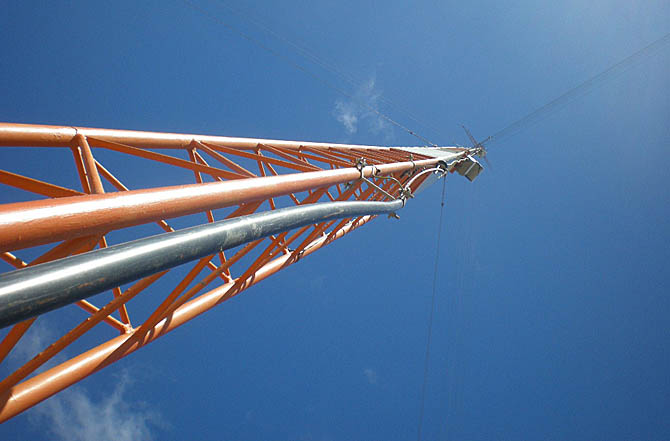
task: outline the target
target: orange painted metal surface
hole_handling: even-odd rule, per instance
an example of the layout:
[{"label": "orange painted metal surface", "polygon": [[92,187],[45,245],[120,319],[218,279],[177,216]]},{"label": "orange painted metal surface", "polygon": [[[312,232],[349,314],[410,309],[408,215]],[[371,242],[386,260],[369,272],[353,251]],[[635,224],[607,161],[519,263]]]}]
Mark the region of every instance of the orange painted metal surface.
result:
[{"label": "orange painted metal surface", "polygon": [[[61,148],[70,159],[81,189],[70,188],[74,183],[48,182],[37,176],[24,176],[7,163],[0,172],[0,185],[33,195],[31,200],[0,205],[0,262],[7,271],[85,251],[118,243],[118,237],[134,237],[174,230],[166,219],[183,228],[185,220],[202,223],[250,214],[258,210],[337,200],[384,200],[388,198],[376,186],[393,195],[399,194],[399,184],[391,176],[405,184],[423,169],[436,166],[438,159],[388,147],[349,145],[118,130],[0,123],[0,147]],[[117,287],[93,300],[78,302],[81,321],[64,320],[50,321],[56,339],[0,381],[0,421],[6,420],[149,343],[373,219],[367,215],[359,218],[319,223],[250,243],[233,250],[198,260],[183,276],[165,272],[142,279],[125,290]],[[144,161],[188,172],[192,183],[177,185],[167,180],[158,186],[133,183],[134,189],[128,189],[121,174],[114,175],[105,165],[110,151],[128,161]],[[0,363],[11,352],[35,323],[46,319],[31,319],[0,332]],[[93,344],[82,338],[100,325],[111,335]],[[68,360],[39,374],[34,373],[55,356],[63,358],[67,347]],[[142,295],[159,280],[172,286],[163,294]],[[158,224],[160,230],[147,234],[152,224]],[[115,191],[104,192],[103,179]],[[457,155],[468,153],[465,149],[450,149]],[[354,165],[362,160],[368,165],[359,169]],[[149,312],[144,302],[153,302]]]},{"label": "orange painted metal surface", "polygon": [[217,144],[222,146],[250,150],[254,150],[258,144],[264,144],[292,149],[298,149],[302,147],[317,149],[327,149],[332,147],[349,149],[354,148],[362,148],[391,150],[387,147],[310,142],[214,136],[191,134],[165,133],[126,130],[120,130],[66,126],[57,126],[9,123],[0,123],[0,146],[32,146],[55,147],[69,147],[74,137],[78,134],[99,139],[131,145],[138,147],[162,149],[166,148],[185,149],[194,141]]},{"label": "orange painted metal surface", "polygon": [[[0,394],[0,403],[5,403],[0,412],[0,422],[4,421],[62,390],[144,346],[221,303],[233,297],[243,290],[254,285],[298,260],[290,255],[284,255],[264,265],[245,281],[244,286],[237,286],[234,282],[223,285],[183,304],[171,313],[168,319],[164,318],[140,339],[134,334],[125,334],[115,338],[60,365],[33,377],[17,386],[10,387]],[[365,217],[354,226],[341,229],[334,238],[338,238],[369,221],[371,217]],[[327,244],[324,239],[305,250],[303,256],[309,255]]]},{"label": "orange painted metal surface", "polygon": [[75,196],[83,194],[82,192],[59,186],[13,173],[2,170],[0,170],[0,183],[31,192],[49,197],[62,197]]},{"label": "orange painted metal surface", "polygon": [[86,137],[80,134],[77,134],[74,139],[76,146],[80,148],[83,160],[86,176],[91,193],[97,194],[101,194],[105,193],[91,150]]},{"label": "orange painted metal surface", "polygon": [[[0,252],[47,243],[53,240],[61,240],[86,234],[100,234],[111,230],[195,213],[209,209],[215,209],[292,193],[349,182],[360,177],[361,172],[354,168],[346,168],[240,180],[136,190],[121,193],[101,194],[8,204],[0,207]],[[403,162],[366,167],[361,171],[366,178],[378,173],[382,175],[410,170],[414,167],[433,166],[439,163],[438,158],[414,162]]]}]

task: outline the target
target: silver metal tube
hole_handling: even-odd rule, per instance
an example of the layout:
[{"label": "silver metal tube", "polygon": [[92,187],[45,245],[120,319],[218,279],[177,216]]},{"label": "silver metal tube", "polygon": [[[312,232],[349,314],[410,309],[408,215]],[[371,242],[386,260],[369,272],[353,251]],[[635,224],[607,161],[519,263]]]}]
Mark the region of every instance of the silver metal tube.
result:
[{"label": "silver metal tube", "polygon": [[397,200],[388,202],[375,202],[353,201],[312,204],[275,210],[194,227],[141,239],[17,270],[0,275],[0,329],[121,285],[182,264],[271,235],[314,223],[336,219],[378,214],[391,213],[403,207],[404,201]]},{"label": "silver metal tube", "polygon": [[439,167],[434,167],[436,168],[430,168],[419,173],[414,176],[405,186],[406,188],[410,188],[411,184],[412,184],[421,176],[428,173],[434,173],[438,171],[442,171],[442,175],[446,174],[446,170],[443,169]]}]

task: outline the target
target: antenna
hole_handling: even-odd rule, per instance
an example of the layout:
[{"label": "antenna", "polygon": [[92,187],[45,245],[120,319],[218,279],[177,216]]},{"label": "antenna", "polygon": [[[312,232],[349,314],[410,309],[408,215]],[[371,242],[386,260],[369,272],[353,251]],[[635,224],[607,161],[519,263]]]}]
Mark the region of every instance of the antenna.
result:
[{"label": "antenna", "polygon": [[483,145],[491,139],[491,136],[487,137],[484,141],[478,142],[471,133],[465,126],[461,124],[461,126],[464,130],[469,138],[472,144],[473,153],[477,156],[483,159],[486,163],[491,169],[493,168],[491,164],[488,160],[486,156],[487,155],[487,151]]}]

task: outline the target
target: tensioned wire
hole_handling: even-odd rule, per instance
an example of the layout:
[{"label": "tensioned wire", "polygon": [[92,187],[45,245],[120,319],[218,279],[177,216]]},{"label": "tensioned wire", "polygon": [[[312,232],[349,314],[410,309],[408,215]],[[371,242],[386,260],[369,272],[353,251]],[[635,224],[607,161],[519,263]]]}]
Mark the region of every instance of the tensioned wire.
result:
[{"label": "tensioned wire", "polygon": [[[601,72],[593,76],[556,98],[515,121],[481,141],[481,145],[494,141],[500,141],[506,137],[514,135],[532,124],[540,121],[567,104],[572,100],[586,93],[593,88],[624,73],[633,66],[662,48],[670,39],[669,33]],[[215,15],[195,4],[190,0],[182,0],[188,6],[241,36],[252,43],[304,73],[331,89],[343,95],[365,109],[374,113],[388,122],[420,140],[428,145],[436,147],[437,145],[425,137],[410,129],[374,107],[367,104],[341,88],[276,51],[255,38],[231,25]],[[239,10],[234,9],[220,1],[220,4],[232,13],[241,16],[257,27],[261,28],[273,36],[294,48],[301,56],[324,69],[339,77],[354,87],[360,87],[360,82],[321,57],[283,36]],[[378,98],[387,105],[402,113],[414,122],[427,128],[440,135],[439,130],[421,121],[410,112],[381,95]]]},{"label": "tensioned wire", "polygon": [[[326,86],[351,99],[361,106],[373,112],[413,136],[432,146],[437,147],[437,145],[429,140],[394,120],[387,115],[357,99],[352,95],[307,69],[303,66],[282,55],[258,40],[241,31],[205,10],[194,4],[189,0],[182,0],[195,10],[205,15],[273,55],[312,77]],[[439,261],[439,253],[441,233],[443,218],[446,178],[443,179],[442,197],[438,230],[437,247],[435,263],[428,332],[421,396],[420,413],[418,427],[418,439],[421,440],[421,433],[425,403],[425,394],[430,356],[430,352],[437,277]],[[304,56],[323,68],[339,76],[353,86],[357,86],[356,81],[310,52],[280,35],[263,25],[248,18],[253,23],[292,46]],[[403,111],[409,118],[421,124],[418,120],[406,111]],[[382,100],[392,107],[395,107],[388,99]],[[240,13],[224,5],[229,10],[234,13]]]},{"label": "tensioned wire", "polygon": [[[360,87],[365,82],[342,70],[334,63],[316,54],[306,47],[295,42],[279,33],[265,24],[239,9],[235,9],[231,7],[222,0],[219,0],[219,4],[230,12],[241,17],[257,27],[261,29],[295,49],[298,54],[324,69],[337,76],[350,85],[355,88]],[[443,137],[440,130],[420,119],[407,109],[392,101],[381,93],[377,98],[389,107],[403,114],[417,124],[429,129],[436,134]]]},{"label": "tensioned wire", "polygon": [[446,182],[446,175],[443,181],[439,220],[438,225],[436,248],[434,271],[432,286],[431,304],[429,317],[425,359],[424,364],[423,378],[420,399],[420,406],[418,422],[417,437],[417,441],[421,440],[425,403],[425,397],[430,357],[430,352],[432,336],[432,329],[434,313],[438,270],[442,228],[444,209]]},{"label": "tensioned wire", "polygon": [[[574,99],[588,92],[593,88],[615,78],[657,51],[670,41],[669,33],[569,90],[563,94],[515,121],[485,139],[481,144],[497,141],[518,133],[528,126],[545,118]],[[200,7],[189,0],[182,0],[188,6],[209,18],[295,68],[303,72],[327,87],[343,95],[397,127],[427,144],[436,147],[436,144],[375,108],[363,102],[341,88],[276,51],[255,38],[224,21],[219,17]],[[304,58],[339,77],[352,86],[357,87],[361,84],[352,77],[307,49],[282,36],[273,30],[238,10],[234,10],[225,4],[220,3],[231,12],[244,17],[253,24],[294,48]],[[421,439],[425,402],[425,392],[427,380],[433,322],[440,240],[443,217],[443,209],[441,208],[439,224],[431,304],[421,397],[417,439]],[[421,121],[409,112],[394,104],[385,97],[380,96],[380,101],[404,114],[413,121],[439,134],[439,131]],[[441,207],[444,207],[444,182],[443,184]]]},{"label": "tensioned wire", "polygon": [[203,15],[209,18],[264,50],[277,58],[282,60],[290,65],[306,74],[327,87],[343,95],[365,109],[374,113],[388,122],[420,140],[427,145],[437,147],[437,145],[421,135],[398,122],[379,110],[358,99],[354,96],[336,85],[306,68],[302,65],[281,54],[255,38],[224,21],[218,16],[213,14],[197,5],[190,0],[181,0],[186,4],[193,9]]},{"label": "tensioned wire", "polygon": [[670,42],[670,32],[655,41],[616,63],[565,92],[563,94],[515,121],[485,139],[480,144],[497,141],[516,134],[533,123],[539,122],[570,102],[574,99],[587,93],[592,89],[608,81],[616,78],[624,73],[637,64],[662,49],[664,45]]}]

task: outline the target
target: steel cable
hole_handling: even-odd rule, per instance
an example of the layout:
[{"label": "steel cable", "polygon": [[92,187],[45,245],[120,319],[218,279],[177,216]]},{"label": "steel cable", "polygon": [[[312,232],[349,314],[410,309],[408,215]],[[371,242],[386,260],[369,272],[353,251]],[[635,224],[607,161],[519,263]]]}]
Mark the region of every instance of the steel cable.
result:
[{"label": "steel cable", "polygon": [[409,134],[417,138],[427,145],[437,147],[437,145],[416,132],[411,130],[382,112],[356,98],[356,97],[329,81],[325,79],[285,56],[255,38],[224,21],[215,15],[195,4],[190,0],[181,0],[186,4],[193,9],[203,15],[211,19],[233,32],[236,33],[248,41],[254,44],[274,56],[311,77],[325,86],[341,94],[350,99],[360,106],[372,112]]},{"label": "steel cable", "polygon": [[432,286],[431,304],[428,325],[428,332],[424,365],[423,379],[420,398],[420,408],[417,435],[417,441],[421,440],[425,403],[425,393],[427,382],[429,367],[431,342],[432,336],[432,330],[436,293],[436,288],[438,269],[443,218],[445,197],[446,182],[446,178],[443,178],[443,182],[439,221],[438,226],[436,250],[434,272]]},{"label": "steel cable", "polygon": [[[257,27],[262,29],[274,37],[292,47],[302,56],[322,68],[339,77],[353,87],[360,87],[363,82],[358,78],[342,70],[334,63],[327,60],[305,47],[278,33],[278,32],[239,9],[235,9],[226,4],[223,0],[218,1],[225,8],[232,13],[242,17]],[[383,95],[379,94],[379,99],[389,107],[403,114],[416,123],[432,131],[439,136],[443,136],[440,130],[429,124],[422,121],[411,112],[405,108],[392,101]]]},{"label": "steel cable", "polygon": [[554,99],[517,120],[485,139],[481,144],[485,144],[494,141],[498,141],[512,135],[516,134],[528,125],[540,121],[550,115],[561,107],[567,104],[572,100],[588,92],[595,87],[622,74],[635,65],[662,48],[666,44],[670,42],[670,32],[664,36],[604,70],[593,76]]}]

